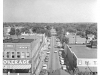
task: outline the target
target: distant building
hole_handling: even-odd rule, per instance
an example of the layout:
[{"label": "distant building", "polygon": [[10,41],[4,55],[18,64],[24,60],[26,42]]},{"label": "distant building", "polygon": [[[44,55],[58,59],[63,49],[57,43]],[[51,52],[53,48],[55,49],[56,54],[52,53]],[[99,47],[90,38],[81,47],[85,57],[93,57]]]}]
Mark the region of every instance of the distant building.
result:
[{"label": "distant building", "polygon": [[69,44],[82,44],[86,43],[86,38],[83,38],[77,35],[73,34],[67,34],[69,35],[65,35],[68,39],[69,37]]},{"label": "distant building", "polygon": [[[3,38],[6,39],[6,38],[10,38],[10,34],[9,33],[12,27],[8,26],[10,27],[3,27]],[[15,29],[20,29],[24,27],[22,27],[15,27]]]},{"label": "distant building", "polygon": [[91,40],[95,38],[95,35],[91,34],[88,34],[87,36],[89,41],[90,40]]},{"label": "distant building", "polygon": [[3,35],[9,35],[9,34],[11,27],[4,27],[3,30]]}]

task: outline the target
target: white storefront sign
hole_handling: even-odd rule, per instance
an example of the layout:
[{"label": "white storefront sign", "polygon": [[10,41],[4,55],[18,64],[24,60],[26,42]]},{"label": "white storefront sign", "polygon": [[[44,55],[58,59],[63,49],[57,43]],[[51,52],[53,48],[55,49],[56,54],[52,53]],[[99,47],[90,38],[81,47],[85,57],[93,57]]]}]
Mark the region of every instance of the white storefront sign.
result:
[{"label": "white storefront sign", "polygon": [[77,62],[77,66],[86,66],[97,67],[97,59],[78,59]]},{"label": "white storefront sign", "polygon": [[23,64],[21,65],[26,64],[30,64],[30,60],[3,60],[3,64],[6,65],[14,65],[17,64],[15,65],[20,65]]},{"label": "white storefront sign", "polygon": [[30,60],[3,60],[3,69],[30,69],[31,67],[31,65]]}]

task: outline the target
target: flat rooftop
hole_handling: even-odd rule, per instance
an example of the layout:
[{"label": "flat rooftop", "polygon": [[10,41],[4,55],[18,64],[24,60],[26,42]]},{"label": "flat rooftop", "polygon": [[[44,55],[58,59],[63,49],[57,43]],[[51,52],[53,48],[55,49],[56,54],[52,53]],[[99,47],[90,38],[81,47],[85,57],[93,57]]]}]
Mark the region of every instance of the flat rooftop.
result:
[{"label": "flat rooftop", "polygon": [[30,43],[34,41],[34,39],[7,39],[3,40],[3,43]]},{"label": "flat rooftop", "polygon": [[69,47],[71,47],[72,52],[74,52],[78,59],[79,58],[97,58],[97,48],[90,48],[85,46],[87,45],[69,45]]}]

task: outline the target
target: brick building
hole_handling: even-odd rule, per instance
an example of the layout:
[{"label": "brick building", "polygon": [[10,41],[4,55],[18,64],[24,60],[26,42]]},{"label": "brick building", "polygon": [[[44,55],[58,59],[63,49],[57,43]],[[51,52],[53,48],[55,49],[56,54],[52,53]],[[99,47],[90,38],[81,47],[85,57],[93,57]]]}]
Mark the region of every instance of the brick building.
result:
[{"label": "brick building", "polygon": [[39,52],[39,48],[41,48],[43,44],[43,43],[42,39],[38,38],[39,39],[7,39],[3,40],[3,74],[7,74],[8,72],[13,73],[21,73],[20,75],[23,73],[27,73],[27,75],[31,75],[29,74],[34,73],[38,65],[40,60],[41,60]]}]

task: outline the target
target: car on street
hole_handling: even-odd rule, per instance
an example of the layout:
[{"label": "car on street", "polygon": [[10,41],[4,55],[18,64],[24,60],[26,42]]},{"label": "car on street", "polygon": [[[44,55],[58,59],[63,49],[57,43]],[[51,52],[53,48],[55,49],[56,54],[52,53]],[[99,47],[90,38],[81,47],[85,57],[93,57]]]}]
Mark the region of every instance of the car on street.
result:
[{"label": "car on street", "polygon": [[61,59],[59,60],[63,60],[65,59],[61,57],[63,56],[58,57]]},{"label": "car on street", "polygon": [[48,59],[43,60],[46,62],[48,62]]},{"label": "car on street", "polygon": [[54,51],[54,53],[57,53],[57,51]]},{"label": "car on street", "polygon": [[63,51],[65,49],[61,48],[59,49]]},{"label": "car on street", "polygon": [[66,67],[66,65],[62,65],[62,69],[64,70],[68,69]]},{"label": "car on street", "polygon": [[49,49],[52,47],[48,46],[48,50]]},{"label": "car on street", "polygon": [[60,62],[63,66],[64,63],[64,60],[62,60],[64,59],[60,60]]},{"label": "car on street", "polygon": [[43,64],[43,68],[41,69],[47,69],[47,64]]},{"label": "car on street", "polygon": [[47,54],[50,54],[50,51],[48,51]]},{"label": "car on street", "polygon": [[47,55],[44,60],[46,62],[48,62],[49,59]]},{"label": "car on street", "polygon": [[45,75],[46,74],[46,70],[43,69],[41,70],[39,75]]},{"label": "car on street", "polygon": [[62,52],[60,50],[59,52],[59,56],[61,56]]},{"label": "car on street", "polygon": [[62,66],[64,63],[64,61],[59,62],[61,63]]}]

